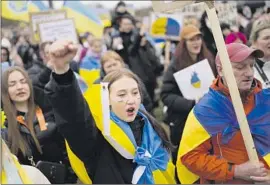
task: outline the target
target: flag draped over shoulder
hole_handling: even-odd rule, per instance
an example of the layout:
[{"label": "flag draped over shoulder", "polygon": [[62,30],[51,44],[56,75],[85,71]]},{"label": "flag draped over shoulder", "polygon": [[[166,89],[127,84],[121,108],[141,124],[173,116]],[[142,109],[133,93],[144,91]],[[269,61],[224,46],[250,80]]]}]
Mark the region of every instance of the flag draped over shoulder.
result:
[{"label": "flag draped over shoulder", "polygon": [[100,69],[91,69],[91,70],[81,67],[79,72],[81,77],[83,78],[81,79],[85,79],[84,80],[89,87],[94,84],[94,83],[98,78],[99,80],[100,74]]},{"label": "flag draped over shoulder", "polygon": [[94,35],[99,38],[101,38],[103,34],[103,26],[102,22],[98,16],[89,8],[85,5],[84,5],[79,1],[65,1],[63,7],[67,12],[68,19],[69,18],[73,18],[77,29],[79,33],[91,32]]},{"label": "flag draped over shoulder", "polygon": [[[238,121],[237,120],[232,103],[226,96],[212,89],[210,89],[209,93],[196,105],[189,115],[185,127],[178,152],[177,169],[177,175],[182,184],[193,184],[199,177],[190,171],[182,164],[181,159],[184,155],[191,151],[208,139],[218,134],[222,134],[222,143],[225,144],[231,140],[235,133],[235,132],[240,130]],[[270,165],[270,110],[270,89],[265,89],[255,95],[255,107],[247,116],[247,118],[254,141],[256,149],[259,155],[264,158],[269,167]]]},{"label": "flag draped over shoulder", "polygon": [[20,0],[22,1],[1,1],[1,16],[4,18],[12,20],[29,22],[29,12],[34,12],[45,11],[49,9],[42,1]]},{"label": "flag draped over shoulder", "polygon": [[[141,112],[137,113],[144,117],[145,123],[141,147],[137,147],[136,143],[129,126],[118,118],[118,117],[109,110],[109,93],[106,84],[95,84],[90,87],[84,92],[84,96],[89,106],[97,127],[101,132],[105,138],[117,152],[125,158],[136,161],[138,165],[133,175],[132,183],[137,184],[145,183],[158,184],[175,184],[174,175],[174,166],[169,158],[169,154],[164,147],[158,147],[161,143],[161,139],[157,135],[146,117]],[[69,148],[68,151],[71,164],[75,172],[83,183],[84,182],[91,181],[87,174],[87,173],[83,164]],[[141,161],[144,155],[150,155],[152,160]],[[150,163],[144,166],[143,164],[148,161]]]}]

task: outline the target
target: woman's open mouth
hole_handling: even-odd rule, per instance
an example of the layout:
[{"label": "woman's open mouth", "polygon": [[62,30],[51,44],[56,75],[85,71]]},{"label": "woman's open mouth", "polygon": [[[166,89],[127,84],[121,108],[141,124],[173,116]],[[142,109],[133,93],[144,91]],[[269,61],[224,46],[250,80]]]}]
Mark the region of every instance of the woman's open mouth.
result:
[{"label": "woman's open mouth", "polygon": [[131,107],[127,109],[127,114],[129,117],[134,116],[135,112],[135,108],[133,107]]}]

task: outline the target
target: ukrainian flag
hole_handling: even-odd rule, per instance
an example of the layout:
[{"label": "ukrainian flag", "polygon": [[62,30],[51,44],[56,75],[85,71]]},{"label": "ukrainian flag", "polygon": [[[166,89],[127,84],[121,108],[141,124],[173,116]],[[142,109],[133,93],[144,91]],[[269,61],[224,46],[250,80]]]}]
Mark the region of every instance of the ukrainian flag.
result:
[{"label": "ukrainian flag", "polygon": [[94,69],[90,70],[85,68],[81,68],[79,72],[79,73],[82,78],[86,83],[89,87],[93,85],[96,80],[99,79],[100,75],[100,69]]},{"label": "ukrainian flag", "polygon": [[2,12],[1,16],[4,18],[12,20],[29,22],[29,12],[37,12],[44,11],[48,10],[48,7],[41,1],[21,0],[23,1],[1,1],[1,12]]},{"label": "ukrainian flag", "polygon": [[[185,126],[178,152],[178,157],[176,165],[178,178],[182,184],[193,184],[200,177],[193,173],[185,166],[181,163],[181,158],[188,153],[210,138],[215,136],[220,133],[222,136],[222,143],[227,144],[233,136],[235,132],[240,130],[234,109],[231,101],[225,96],[219,92],[210,89],[209,93],[201,99],[201,101],[194,108],[189,115]],[[247,118],[258,154],[264,159],[270,167],[270,149],[269,145],[270,135],[270,89],[265,89],[255,95],[256,106],[247,116]]]},{"label": "ukrainian flag", "polygon": [[69,18],[73,18],[77,29],[79,32],[80,33],[90,32],[97,37],[100,38],[103,36],[103,26],[102,22],[98,16],[89,8],[87,8],[87,6],[82,4],[80,1],[65,1],[63,7],[67,12],[68,19]]},{"label": "ukrainian flag", "polygon": [[[106,140],[110,143],[113,148],[119,152],[123,157],[127,159],[131,159],[134,157],[136,149],[132,141],[128,135],[124,132],[123,128],[116,123],[110,116],[108,98],[109,94],[105,84],[95,84],[87,89],[83,94],[95,121],[96,126],[101,132]],[[67,150],[70,162],[72,167],[74,171],[82,182],[86,184],[90,184],[92,183],[91,179],[88,175],[85,167],[83,162],[73,153],[66,141]],[[152,177],[155,184],[175,184],[174,176],[175,168],[170,160],[167,165],[165,170],[154,169],[152,172]]]}]

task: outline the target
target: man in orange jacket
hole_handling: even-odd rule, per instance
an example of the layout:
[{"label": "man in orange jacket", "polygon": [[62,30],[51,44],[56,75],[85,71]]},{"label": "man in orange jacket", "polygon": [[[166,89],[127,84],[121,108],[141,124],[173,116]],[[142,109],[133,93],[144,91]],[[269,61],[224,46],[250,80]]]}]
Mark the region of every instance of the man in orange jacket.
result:
[{"label": "man in orange jacket", "polygon": [[[263,57],[263,52],[259,50],[255,50],[250,48],[245,45],[237,43],[227,45],[227,49],[243,104],[257,151],[260,159],[260,163],[256,164],[249,162],[248,156],[232,104],[225,78],[223,76],[222,67],[219,56],[216,57],[216,63],[219,75],[212,85],[208,94],[206,94],[194,108],[191,114],[193,114],[209,135],[209,137],[194,147],[188,152],[183,155],[178,155],[178,163],[182,165],[192,173],[200,177],[201,183],[217,183],[248,184],[256,182],[265,183],[270,183],[270,93],[270,89],[262,90],[262,86],[260,82],[254,78],[254,69],[255,59]],[[191,140],[199,132],[193,132],[194,135],[189,134],[187,138]],[[181,175],[181,167],[178,167],[178,176]],[[181,140],[180,150],[185,141]],[[186,124],[188,125],[189,118]]]}]

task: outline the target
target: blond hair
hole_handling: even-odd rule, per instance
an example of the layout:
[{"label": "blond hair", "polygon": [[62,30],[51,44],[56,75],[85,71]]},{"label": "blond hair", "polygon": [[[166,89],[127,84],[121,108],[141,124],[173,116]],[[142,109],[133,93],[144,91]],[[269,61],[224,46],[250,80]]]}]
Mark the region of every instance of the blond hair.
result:
[{"label": "blond hair", "polygon": [[90,43],[90,46],[92,46],[97,42],[102,43],[102,39],[98,38],[93,38]]},{"label": "blond hair", "polygon": [[252,43],[256,42],[259,36],[259,34],[262,30],[270,28],[270,16],[267,16],[263,17],[255,21],[252,26],[252,30],[250,35],[250,39],[249,39],[251,43]]},{"label": "blond hair", "polygon": [[101,66],[105,66],[103,65],[108,61],[112,59],[115,60],[119,61],[124,67],[124,62],[121,56],[117,53],[114,51],[110,50],[106,52],[102,55],[101,60]]}]

